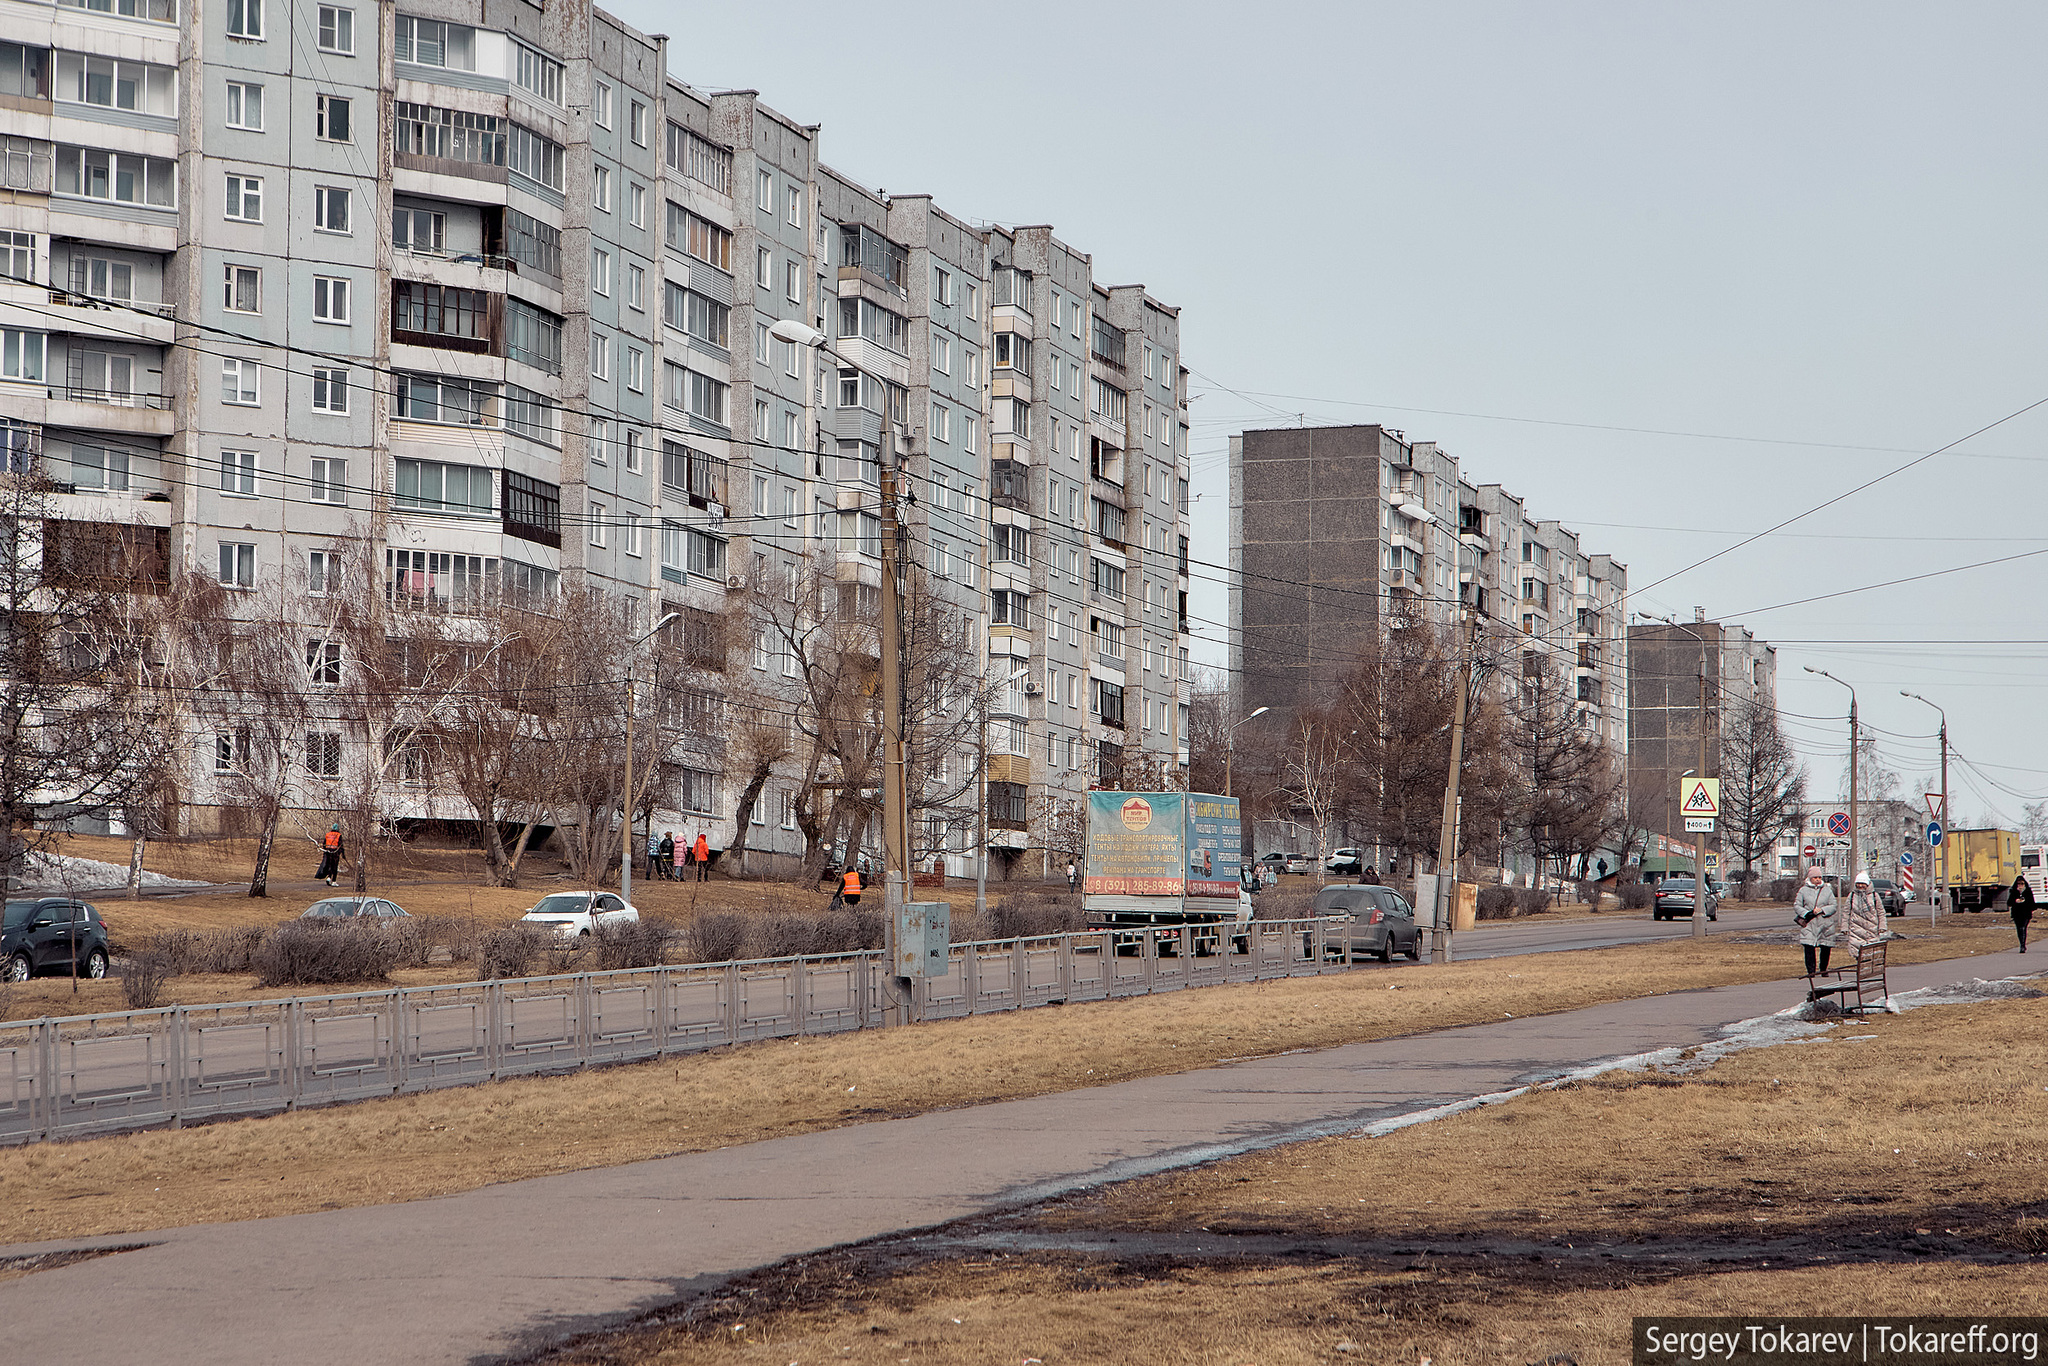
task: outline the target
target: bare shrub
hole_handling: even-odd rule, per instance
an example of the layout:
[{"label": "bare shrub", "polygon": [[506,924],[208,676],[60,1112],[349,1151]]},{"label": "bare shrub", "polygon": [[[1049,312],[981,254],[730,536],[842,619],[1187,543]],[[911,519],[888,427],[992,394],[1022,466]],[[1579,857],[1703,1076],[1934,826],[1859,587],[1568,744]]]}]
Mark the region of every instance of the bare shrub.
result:
[{"label": "bare shrub", "polygon": [[1533,915],[1548,911],[1552,904],[1552,895],[1548,890],[1531,888],[1514,889],[1519,915]]},{"label": "bare shrub", "polygon": [[1796,895],[1800,882],[1798,878],[1779,877],[1771,879],[1768,885],[1768,897],[1772,902],[1790,903]]},{"label": "bare shrub", "polygon": [[141,952],[152,956],[166,977],[193,974],[236,974],[253,970],[254,956],[267,932],[262,926],[242,926],[211,931],[167,930],[153,935]]},{"label": "bare shrub", "polygon": [[1634,910],[1648,909],[1654,902],[1654,889],[1648,884],[1637,882],[1620,888],[1621,905],[1623,909]]},{"label": "bare shrub", "polygon": [[864,907],[847,907],[820,916],[811,951],[818,954],[855,952],[885,947],[885,920],[878,911]]},{"label": "bare shrub", "polygon": [[379,931],[389,939],[397,956],[397,966],[420,968],[427,966],[433,946],[433,941],[423,921],[417,918],[407,917],[386,922]]},{"label": "bare shrub", "polygon": [[121,974],[124,1001],[128,1008],[138,1010],[156,1009],[162,1005],[165,985],[171,974],[169,962],[155,951],[146,949],[131,956]]},{"label": "bare shrub", "polygon": [[818,952],[814,947],[817,938],[815,917],[793,914],[773,914],[756,917],[753,928],[751,957],[768,958],[803,956]]},{"label": "bare shrub", "polygon": [[663,962],[674,933],[667,923],[643,919],[637,922],[597,926],[591,938],[590,946],[594,951],[597,970],[607,971],[655,966]]},{"label": "bare shrub", "polygon": [[1485,886],[1478,891],[1475,916],[1479,920],[1504,920],[1513,918],[1517,913],[1517,902],[1516,889],[1504,886]]},{"label": "bare shrub", "polygon": [[992,939],[1009,939],[1072,932],[1086,927],[1079,897],[1021,891],[1001,896],[988,907],[987,928]]},{"label": "bare shrub", "polygon": [[683,936],[685,955],[691,962],[706,963],[735,961],[741,957],[747,941],[747,922],[745,917],[735,912],[716,911],[699,914],[689,925]]},{"label": "bare shrub", "polygon": [[328,928],[312,923],[290,922],[268,933],[253,958],[260,986],[355,983],[384,980],[401,955],[393,939],[378,928],[350,926]]},{"label": "bare shrub", "polygon": [[515,924],[490,928],[479,932],[468,944],[480,980],[533,976],[533,966],[553,937],[526,925]]}]

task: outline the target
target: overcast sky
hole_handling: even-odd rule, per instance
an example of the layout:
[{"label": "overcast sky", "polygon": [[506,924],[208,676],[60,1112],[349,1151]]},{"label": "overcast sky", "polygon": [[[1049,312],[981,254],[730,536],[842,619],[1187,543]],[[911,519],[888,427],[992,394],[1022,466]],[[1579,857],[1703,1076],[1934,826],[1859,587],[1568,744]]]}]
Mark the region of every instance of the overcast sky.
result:
[{"label": "overcast sky", "polygon": [[[1741,622],[1779,645],[1781,703],[1822,795],[1841,787],[1847,693],[1801,668],[1824,667],[1858,687],[1864,717],[1908,792],[1935,769],[1934,712],[1897,694],[1922,691],[1949,711],[1954,767],[1957,815],[2011,821],[2048,791],[2048,528],[2048,404],[1786,529],[1693,570],[1692,562],[2047,398],[2043,80],[2048,8],[2017,4],[1457,4],[691,6],[687,12],[632,0],[610,6],[645,31],[669,31],[674,74],[701,89],[754,88],[781,113],[823,126],[823,159],[868,186],[924,193],[966,220],[1047,223],[1094,259],[1099,282],[1140,282],[1183,309],[1183,356],[1194,372],[1195,559],[1225,563],[1226,437],[1253,425],[1379,421],[1446,446],[1477,481],[1502,483],[1629,566],[1638,608]],[[1792,601],[2028,551],[2036,557],[1794,607]],[[1198,582],[1193,614],[1215,624],[1226,616],[1222,582]],[[1221,630],[1210,624],[1201,654],[1222,660]]]}]

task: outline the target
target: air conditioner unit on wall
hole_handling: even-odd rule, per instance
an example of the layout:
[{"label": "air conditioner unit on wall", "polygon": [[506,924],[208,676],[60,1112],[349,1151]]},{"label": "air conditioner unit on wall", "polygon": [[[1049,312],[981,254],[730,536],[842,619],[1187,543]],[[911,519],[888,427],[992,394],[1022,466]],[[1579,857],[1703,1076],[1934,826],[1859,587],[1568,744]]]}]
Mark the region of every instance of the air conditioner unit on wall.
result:
[{"label": "air conditioner unit on wall", "polygon": [[1022,687],[1026,696],[1038,696],[1043,692],[1042,686],[1037,680],[1027,680]]}]

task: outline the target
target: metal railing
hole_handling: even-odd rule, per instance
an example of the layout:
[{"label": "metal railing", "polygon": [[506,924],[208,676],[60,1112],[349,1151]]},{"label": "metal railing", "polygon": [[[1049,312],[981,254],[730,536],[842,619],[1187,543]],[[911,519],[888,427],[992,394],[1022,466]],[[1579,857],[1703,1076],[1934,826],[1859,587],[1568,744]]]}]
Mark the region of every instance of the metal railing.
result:
[{"label": "metal railing", "polygon": [[[884,956],[870,951],[835,955],[674,966],[408,988],[249,1003],[185,1006],[0,1023],[0,1145],[112,1133],[236,1115],[255,1115],[528,1075],[556,1073],[772,1038],[882,1027]],[[952,945],[950,975],[915,983],[913,1017],[928,1020],[1345,970],[1349,957],[1325,920],[1256,921],[1238,932],[1227,926],[1108,930]]]}]

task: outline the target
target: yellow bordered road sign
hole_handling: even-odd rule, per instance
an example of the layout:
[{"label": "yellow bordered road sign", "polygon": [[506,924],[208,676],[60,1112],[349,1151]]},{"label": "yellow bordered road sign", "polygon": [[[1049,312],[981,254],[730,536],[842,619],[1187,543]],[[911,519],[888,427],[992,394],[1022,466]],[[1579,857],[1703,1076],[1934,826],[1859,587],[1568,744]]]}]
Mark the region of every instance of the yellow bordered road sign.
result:
[{"label": "yellow bordered road sign", "polygon": [[1719,780],[1714,778],[1689,777],[1681,780],[1680,814],[1689,817],[1717,817],[1719,813]]}]

